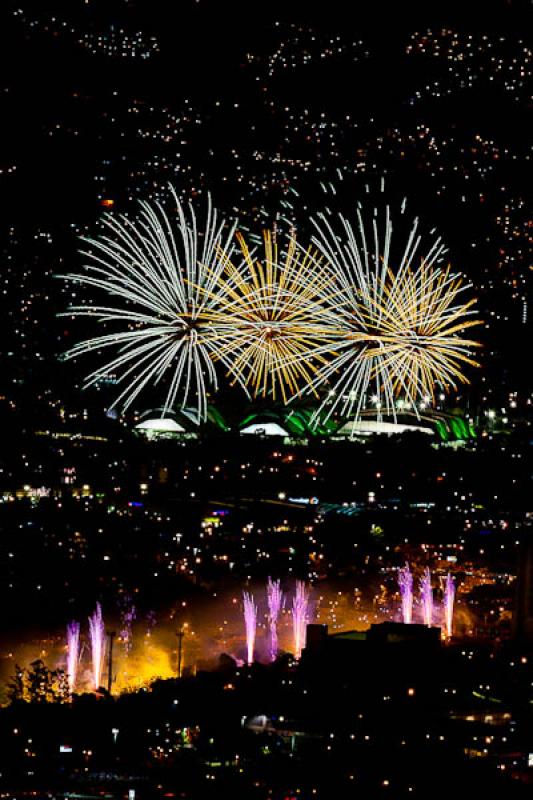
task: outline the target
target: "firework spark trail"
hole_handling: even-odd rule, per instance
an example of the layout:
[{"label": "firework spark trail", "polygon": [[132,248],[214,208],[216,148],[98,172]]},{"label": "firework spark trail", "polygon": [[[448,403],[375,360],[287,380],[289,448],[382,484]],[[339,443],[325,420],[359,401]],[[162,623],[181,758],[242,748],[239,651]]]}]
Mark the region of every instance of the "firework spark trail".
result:
[{"label": "firework spark trail", "polygon": [[157,622],[157,617],[155,611],[149,610],[146,614],[145,620],[146,624],[146,628],[145,637],[150,638]]},{"label": "firework spark trail", "polygon": [[123,643],[126,654],[131,652],[133,645],[133,623],[137,616],[136,606],[131,603],[131,598],[127,595],[120,611],[121,630],[119,636]]},{"label": "firework spark trail", "polygon": [[402,617],[404,624],[412,624],[413,598],[413,579],[411,571],[408,564],[398,569],[398,583],[401,596],[402,610]]},{"label": "firework spark trail", "polygon": [[252,595],[245,591],[243,592],[244,616],[246,633],[247,653],[247,661],[248,665],[253,664],[257,622],[257,609]]},{"label": "firework spark trail", "polygon": [[79,660],[79,653],[80,623],[73,621],[67,624],[67,675],[70,695],[74,693],[76,683]]},{"label": "firework spark trail", "polygon": [[111,305],[73,305],[61,316],[96,317],[100,324],[117,328],[113,332],[81,341],[64,355],[66,360],[110,348],[115,350],[115,356],[87,376],[85,387],[91,386],[115,373],[122,390],[111,405],[127,409],[145,388],[159,384],[165,376],[169,378],[163,414],[179,400],[182,409],[189,402],[195,402],[199,421],[207,416],[207,387],[217,388],[217,377],[211,356],[222,345],[211,324],[211,315],[220,300],[218,287],[222,265],[217,257],[217,248],[229,246],[234,229],[227,230],[208,200],[205,228],[200,231],[192,205],[185,209],[172,189],[176,207],[176,219],[171,219],[160,205],[142,202],[139,216],[133,222],[124,215],[105,215],[103,222],[104,232],[99,238],[84,238],[89,248],[82,253],[86,257],[85,272],[60,276],[72,283],[105,292]]},{"label": "firework spark trail", "polygon": [[330,383],[330,393],[323,402],[320,411],[327,407],[329,416],[337,409],[343,414],[355,414],[356,422],[365,405],[368,392],[372,387],[377,398],[378,419],[384,411],[396,418],[396,401],[403,393],[406,405],[418,415],[418,402],[433,402],[436,384],[444,390],[468,382],[462,371],[463,365],[479,366],[468,354],[478,343],[462,337],[463,330],[482,323],[470,318],[475,300],[464,301],[461,294],[471,287],[447,268],[439,266],[446,251],[440,239],[436,239],[429,248],[422,251],[417,218],[413,223],[404,249],[392,255],[392,215],[388,205],[385,210],[384,235],[380,233],[379,217],[375,209],[371,227],[366,223],[360,206],[357,211],[357,221],[354,226],[342,216],[334,223],[324,213],[312,222],[317,230],[312,242],[335,275],[335,290],[330,292],[338,319],[336,339],[332,347],[338,352],[321,367],[306,391]]},{"label": "firework spark trail", "polygon": [[426,567],[420,582],[420,597],[422,608],[424,624],[430,627],[432,626],[433,616],[433,592],[431,582],[431,575],[429,567]]},{"label": "firework spark trail", "polygon": [[292,605],[294,648],[295,657],[299,660],[303,648],[305,647],[308,618],[309,602],[309,593],[303,581],[296,581],[296,587]]},{"label": "firework spark trail", "polygon": [[278,645],[277,626],[279,617],[283,603],[283,594],[281,590],[280,579],[273,581],[269,576],[267,586],[267,595],[269,614],[269,624],[271,644],[270,651],[271,658],[274,662],[278,654]]},{"label": "firework spark trail", "polygon": [[453,576],[448,572],[445,581],[444,597],[443,601],[445,626],[446,634],[447,638],[451,638],[453,631],[453,618],[455,594],[455,584]]},{"label": "firework spark trail", "polygon": [[97,690],[101,687],[101,680],[103,665],[105,646],[105,627],[100,603],[96,603],[96,610],[89,618],[89,631],[91,646],[93,681],[94,689]]},{"label": "firework spark trail", "polygon": [[263,253],[257,260],[242,235],[238,234],[241,262],[237,267],[233,262],[232,251],[220,249],[220,258],[225,270],[215,289],[221,302],[213,318],[213,327],[221,342],[216,359],[224,359],[228,367],[228,375],[253,397],[271,395],[274,400],[280,395],[285,404],[292,397],[301,394],[304,386],[311,388],[318,368],[327,364],[327,355],[332,349],[332,330],[337,328],[334,311],[326,302],[333,280],[333,273],[323,265],[313,249],[300,247],[292,235],[279,245],[277,234],[265,231],[263,235]]}]

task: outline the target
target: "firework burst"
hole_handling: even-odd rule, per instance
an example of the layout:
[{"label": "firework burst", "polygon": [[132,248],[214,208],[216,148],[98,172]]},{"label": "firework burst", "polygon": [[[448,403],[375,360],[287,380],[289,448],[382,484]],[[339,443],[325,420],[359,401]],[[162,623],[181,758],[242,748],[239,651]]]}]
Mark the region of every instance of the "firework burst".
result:
[{"label": "firework burst", "polygon": [[476,299],[464,300],[463,292],[471,287],[447,267],[441,266],[445,249],[440,239],[436,239],[428,250],[422,251],[417,219],[413,223],[404,248],[397,254],[392,254],[392,222],[388,206],[385,213],[384,236],[380,235],[379,219],[375,211],[371,226],[366,225],[360,207],[357,212],[357,226],[352,226],[342,215],[335,226],[324,214],[314,221],[316,232],[313,242],[335,275],[336,291],[332,292],[338,317],[336,349],[338,353],[319,369],[312,385],[330,384],[331,390],[322,407],[328,406],[329,416],[335,409],[359,417],[370,390],[374,391],[376,407],[395,417],[398,397],[418,414],[419,403],[433,402],[436,385],[444,392],[468,382],[463,372],[464,365],[478,366],[469,354],[479,343],[463,337],[464,330],[482,323],[471,317]]},{"label": "firework burst", "polygon": [[257,260],[241,234],[237,234],[240,251],[241,263],[236,267],[232,250],[219,250],[224,273],[216,289],[220,300],[214,325],[221,343],[216,358],[224,360],[231,378],[245,388],[250,396],[280,398],[286,403],[291,397],[301,394],[303,386],[312,387],[319,366],[327,365],[327,354],[332,348],[332,330],[335,323],[333,311],[326,302],[333,277],[312,248],[305,249],[298,246],[293,235],[289,236],[287,242],[279,246],[276,235],[266,230],[263,235],[263,255]]},{"label": "firework burst", "polygon": [[393,246],[391,211],[386,206],[384,226],[376,210],[369,226],[359,205],[354,226],[342,216],[334,220],[327,214],[314,219],[315,235],[309,248],[298,244],[293,232],[282,238],[267,230],[257,250],[251,250],[242,234],[237,234],[238,247],[233,242],[233,228],[228,230],[208,201],[205,226],[199,226],[192,206],[184,207],[173,192],[177,215],[171,219],[159,204],[142,203],[138,218],[105,216],[102,236],[87,239],[85,272],[64,276],[76,284],[107,294],[107,304],[72,305],[65,315],[96,318],[104,333],[77,343],[64,357],[68,359],[109,350],[114,354],[86,377],[86,386],[114,379],[121,389],[113,404],[127,409],[145,388],[166,385],[162,415],[175,406],[194,405],[197,422],[206,419],[208,391],[218,389],[217,364],[251,396],[287,402],[307,392],[323,398],[314,419],[325,421],[335,412],[353,415],[355,424],[372,392],[378,415],[395,413],[402,403],[418,415],[420,405],[433,403],[436,387],[445,392],[469,381],[462,370],[477,365],[470,355],[478,343],[464,336],[464,331],[482,323],[473,317],[475,300],[464,298],[469,285],[442,263],[445,249],[439,238],[425,249],[415,220],[403,245],[397,235]]},{"label": "firework burst", "polygon": [[184,207],[172,189],[177,215],[171,218],[160,205],[142,202],[139,216],[133,221],[124,215],[107,215],[103,221],[104,232],[99,238],[84,238],[88,248],[82,252],[86,259],[85,272],[63,276],[68,280],[91,289],[102,290],[112,301],[110,305],[73,305],[65,314],[75,317],[96,317],[97,322],[114,331],[79,342],[65,356],[66,360],[110,348],[116,354],[86,377],[86,387],[113,376],[122,389],[112,405],[127,409],[146,387],[157,385],[164,379],[169,381],[162,413],[179,402],[182,408],[190,402],[196,405],[199,420],[206,417],[208,388],[217,389],[217,378],[211,355],[220,343],[210,321],[219,299],[219,280],[222,266],[216,256],[218,246],[227,247],[233,235],[233,230],[227,230],[208,200],[205,227],[200,232],[192,206]]}]

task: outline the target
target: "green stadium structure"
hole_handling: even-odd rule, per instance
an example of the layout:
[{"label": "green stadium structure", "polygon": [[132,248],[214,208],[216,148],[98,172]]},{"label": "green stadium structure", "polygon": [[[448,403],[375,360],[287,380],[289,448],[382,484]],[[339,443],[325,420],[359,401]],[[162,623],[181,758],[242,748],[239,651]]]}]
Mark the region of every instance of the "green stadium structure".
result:
[{"label": "green stadium structure", "polygon": [[344,417],[328,418],[318,415],[315,406],[290,407],[277,405],[252,409],[244,418],[229,422],[228,417],[220,408],[210,405],[207,410],[207,420],[198,427],[195,410],[187,408],[163,414],[162,409],[153,409],[144,413],[134,430],[148,439],[189,439],[211,434],[230,434],[255,435],[265,437],[273,436],[300,442],[326,438],[334,440],[366,438],[373,435],[397,435],[411,433],[419,433],[435,437],[436,441],[443,444],[453,444],[475,439],[477,435],[473,423],[457,410],[452,413],[426,410],[418,417],[412,413],[399,413],[396,419],[383,416],[378,420],[375,411],[364,412],[359,419]]}]

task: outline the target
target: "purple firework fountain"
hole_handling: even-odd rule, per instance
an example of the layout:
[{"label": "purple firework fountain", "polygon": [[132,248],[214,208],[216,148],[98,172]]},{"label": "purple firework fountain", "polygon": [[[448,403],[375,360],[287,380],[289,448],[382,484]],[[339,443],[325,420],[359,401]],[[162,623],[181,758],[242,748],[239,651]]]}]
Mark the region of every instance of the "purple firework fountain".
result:
[{"label": "purple firework fountain", "polygon": [[420,582],[420,596],[422,607],[424,624],[431,628],[433,619],[433,594],[431,582],[431,575],[429,567],[426,567]]},{"label": "purple firework fountain", "polygon": [[453,630],[453,618],[455,594],[455,584],[452,575],[448,573],[445,580],[444,599],[443,603],[444,607],[445,627],[447,638],[451,638]]},{"label": "purple firework fountain", "polygon": [[309,594],[303,581],[296,581],[296,587],[295,594],[293,598],[292,609],[294,644],[294,652],[297,659],[301,657],[301,652],[306,643],[306,632],[308,620]]},{"label": "purple firework fountain", "polygon": [[247,592],[243,590],[244,615],[246,632],[247,652],[247,662],[250,666],[253,662],[254,650],[256,634],[257,618],[257,608],[254,602],[253,596]]},{"label": "purple firework fountain", "polygon": [[79,645],[80,623],[73,621],[67,624],[67,673],[69,689],[71,696],[74,692],[76,682],[79,659]]},{"label": "purple firework fountain", "polygon": [[89,618],[89,630],[91,645],[93,679],[94,689],[97,690],[101,685],[101,678],[103,666],[105,643],[105,627],[103,619],[101,605],[97,602],[95,611]]},{"label": "purple firework fountain", "polygon": [[406,565],[398,570],[398,583],[401,595],[402,609],[402,616],[404,624],[412,624],[413,594],[413,578],[408,564],[406,562]]},{"label": "purple firework fountain", "polygon": [[279,617],[283,602],[283,594],[280,587],[280,580],[273,581],[269,576],[267,586],[267,595],[269,614],[269,625],[271,642],[270,655],[273,662],[278,654],[278,645],[277,626]]}]

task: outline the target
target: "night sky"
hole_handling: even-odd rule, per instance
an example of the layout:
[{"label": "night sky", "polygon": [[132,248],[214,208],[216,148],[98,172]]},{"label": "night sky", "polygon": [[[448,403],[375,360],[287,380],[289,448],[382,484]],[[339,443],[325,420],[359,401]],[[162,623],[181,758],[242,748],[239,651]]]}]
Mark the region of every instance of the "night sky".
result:
[{"label": "night sky", "polygon": [[51,277],[79,264],[77,234],[91,232],[105,209],[133,212],[136,199],[165,198],[170,182],[184,199],[203,198],[209,191],[218,207],[257,234],[292,204],[304,235],[308,215],[324,206],[323,186],[342,186],[339,210],[349,210],[369,192],[373,196],[385,177],[385,201],[393,203],[406,195],[413,216],[419,213],[427,229],[435,227],[449,247],[451,263],[474,282],[487,326],[483,334],[485,372],[475,378],[473,391],[488,398],[503,378],[505,392],[530,388],[515,342],[529,330],[531,224],[526,206],[530,181],[531,47],[528,36],[528,3],[510,2],[462,3],[373,3],[351,16],[346,4],[270,3],[258,9],[247,3],[179,2],[179,14],[166,2],[69,2],[32,2],[3,6],[2,86],[3,136],[0,182],[3,197],[4,295],[9,326],[7,341],[10,368],[4,375],[30,383],[43,365],[54,373],[71,331],[54,316],[65,308],[64,285]]}]

